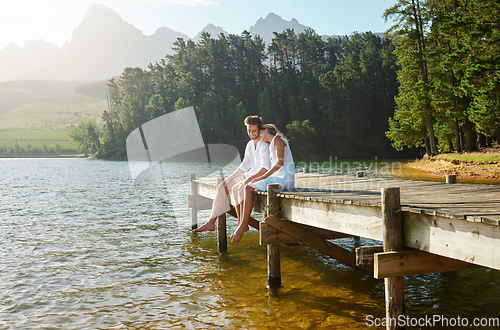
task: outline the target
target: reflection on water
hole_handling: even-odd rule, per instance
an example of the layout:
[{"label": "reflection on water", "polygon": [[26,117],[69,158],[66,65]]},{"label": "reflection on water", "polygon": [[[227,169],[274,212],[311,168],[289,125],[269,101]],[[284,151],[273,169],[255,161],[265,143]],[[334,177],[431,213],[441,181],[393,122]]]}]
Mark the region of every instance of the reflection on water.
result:
[{"label": "reflection on water", "polygon": [[[186,202],[188,183],[157,190],[137,190],[131,181],[126,162],[93,161],[81,159],[1,159],[0,164],[1,203],[0,222],[0,329],[55,328],[91,329],[102,328],[160,329],[169,328],[328,328],[365,327],[366,316],[384,317],[383,281],[373,279],[368,273],[348,268],[304,246],[282,246],[282,287],[276,294],[267,290],[266,248],[258,245],[258,232],[252,229],[238,244],[229,244],[229,253],[217,255],[216,233],[192,234]],[[496,317],[500,306],[500,279],[497,272],[478,268],[464,271],[409,277],[405,284],[408,315],[417,317],[440,314],[450,317]],[[371,242],[346,239],[341,243],[348,248]],[[229,233],[235,229],[233,218],[228,217]],[[204,211],[199,213],[200,220],[209,215]],[[184,171],[190,171],[191,164],[184,164]]]}]

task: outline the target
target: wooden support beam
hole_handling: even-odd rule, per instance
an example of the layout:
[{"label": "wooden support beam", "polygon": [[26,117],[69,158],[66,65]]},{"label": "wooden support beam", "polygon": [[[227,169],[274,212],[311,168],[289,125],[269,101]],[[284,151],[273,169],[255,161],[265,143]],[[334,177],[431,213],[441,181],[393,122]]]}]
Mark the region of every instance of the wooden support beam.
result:
[{"label": "wooden support beam", "polygon": [[311,231],[305,231],[292,222],[280,219],[276,217],[269,217],[264,220],[264,222],[287,234],[308,246],[321,252],[351,267],[356,268],[363,269],[367,271],[373,271],[372,266],[366,265],[357,266],[355,253],[341,247],[328,241],[322,237],[317,235]]},{"label": "wooden support beam", "polygon": [[374,263],[374,254],[376,253],[383,252],[383,245],[377,245],[373,246],[365,246],[359,247],[355,249],[356,255],[356,264],[357,266],[364,265],[373,265]]},{"label": "wooden support beam", "polygon": [[267,216],[277,216],[279,217],[281,210],[279,199],[277,195],[279,191],[279,185],[277,184],[270,184],[268,185],[267,198],[267,207],[266,212]]},{"label": "wooden support beam", "polygon": [[311,226],[299,223],[293,223],[297,228],[298,230],[307,231],[312,233],[323,238],[324,239],[331,239],[348,238],[357,237],[347,234],[333,231],[321,228]]},{"label": "wooden support beam", "polygon": [[[385,252],[389,252],[403,249],[403,236],[400,203],[400,190],[398,186],[397,188],[381,188],[381,206],[383,225],[383,247]],[[399,317],[404,317],[405,313],[404,302],[404,276],[384,278],[385,292],[386,320],[399,319]],[[387,322],[386,329],[401,329],[401,326],[392,322]]]},{"label": "wooden support beam", "polygon": [[[198,195],[198,186],[196,181],[196,174],[191,174],[189,175],[190,185],[190,194],[193,195]],[[191,221],[192,229],[196,229],[198,227],[197,220],[197,211],[198,211],[195,207],[191,207],[190,211],[191,215]]]},{"label": "wooden support beam", "polygon": [[[268,283],[270,288],[276,288],[281,287],[281,279],[280,256],[280,244],[268,244],[267,247],[268,273]],[[267,189],[267,214],[274,214],[279,215],[279,208],[280,210],[279,200],[277,196],[277,192],[279,191],[279,184],[268,184]]]},{"label": "wooden support beam", "polygon": [[389,277],[405,276],[428,273],[452,271],[473,267],[474,265],[466,262],[437,255],[423,251],[410,249],[412,250],[405,250],[388,252],[374,253],[374,277],[378,279]]},{"label": "wooden support beam", "polygon": [[[290,245],[292,244],[296,244],[301,241],[296,238],[291,236],[262,221],[258,223],[260,224],[260,231],[259,244],[264,245],[277,243]],[[319,228],[312,227],[307,225],[289,222],[290,226],[294,227],[296,231],[301,232],[310,232],[315,235],[319,236],[323,239],[327,239],[350,238],[354,236],[341,233],[331,231]],[[377,252],[381,252],[381,250]]]},{"label": "wooden support beam", "polygon": [[[227,236],[226,217],[226,213],[223,213],[217,217],[217,236],[218,248],[218,252],[221,253],[227,252]],[[219,185],[223,180],[223,178],[218,178],[217,181],[217,185]]]},{"label": "wooden support beam", "polygon": [[218,252],[221,253],[227,252],[227,235],[226,218],[226,214],[224,213],[217,217],[217,234]]}]

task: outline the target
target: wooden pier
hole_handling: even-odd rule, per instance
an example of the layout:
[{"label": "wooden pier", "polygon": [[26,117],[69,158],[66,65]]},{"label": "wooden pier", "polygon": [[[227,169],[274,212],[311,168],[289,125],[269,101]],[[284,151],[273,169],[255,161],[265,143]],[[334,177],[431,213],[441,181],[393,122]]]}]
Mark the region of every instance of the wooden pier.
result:
[{"label": "wooden pier", "polygon": [[[404,291],[403,276],[463,269],[468,267],[479,266],[500,270],[500,186],[461,184],[431,182],[374,178],[341,176],[304,173],[296,175],[296,190],[281,192],[269,184],[269,193],[255,192],[255,209],[264,214],[262,221],[251,220],[250,225],[260,230],[259,243],[268,247],[268,278],[270,286],[281,286],[279,244],[302,243],[340,261],[349,266],[372,272],[375,278],[384,279],[386,291],[386,317],[395,319],[404,313]],[[188,199],[192,214],[196,215],[197,210],[210,208],[216,189],[216,179],[196,179],[191,175],[191,193]],[[363,237],[379,241],[380,245],[359,247],[354,251],[350,251],[336,244],[332,240],[347,237]],[[220,253],[227,251],[226,234],[226,215],[219,216],[218,235]],[[233,208],[228,214],[235,215]]]}]

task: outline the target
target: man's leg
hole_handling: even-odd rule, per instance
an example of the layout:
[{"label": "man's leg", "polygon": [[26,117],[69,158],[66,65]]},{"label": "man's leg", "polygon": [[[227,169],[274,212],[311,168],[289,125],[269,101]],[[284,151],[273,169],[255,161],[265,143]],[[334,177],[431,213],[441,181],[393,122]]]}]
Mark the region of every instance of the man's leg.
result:
[{"label": "man's leg", "polygon": [[243,202],[242,219],[237,228],[231,237],[232,237],[232,242],[235,243],[239,242],[241,239],[243,234],[249,230],[248,224],[249,220],[254,204],[253,192],[255,189],[248,185],[244,188],[245,193]]},{"label": "man's leg", "polygon": [[229,206],[227,202],[227,198],[226,194],[232,189],[235,184],[235,180],[230,180],[225,186],[221,182],[217,187],[216,195],[213,201],[212,208],[209,220],[205,224],[198,228],[193,230],[193,232],[214,231],[215,229],[215,223],[218,216],[228,211],[229,211]]},{"label": "man's leg", "polygon": [[241,182],[236,183],[232,188],[232,199],[235,209],[237,216],[238,222],[239,222],[241,211],[240,209],[243,199],[240,193],[239,192],[240,188],[243,184],[242,180]]}]

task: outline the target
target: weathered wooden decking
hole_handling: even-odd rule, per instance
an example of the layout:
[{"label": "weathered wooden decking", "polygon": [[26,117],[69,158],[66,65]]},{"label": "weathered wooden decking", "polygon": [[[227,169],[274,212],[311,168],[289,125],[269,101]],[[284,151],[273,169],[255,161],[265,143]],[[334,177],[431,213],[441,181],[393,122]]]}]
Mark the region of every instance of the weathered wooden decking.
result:
[{"label": "weathered wooden decking", "polygon": [[[268,185],[268,193],[255,192],[255,209],[264,212],[263,221],[259,222],[253,219],[250,224],[260,230],[259,243],[267,246],[269,287],[281,287],[280,262],[280,244],[301,242],[350,266],[373,272],[375,278],[384,279],[386,308],[386,320],[395,320],[404,314],[404,276],[461,269],[476,265],[500,270],[500,186],[458,184],[312,174],[297,174],[295,191],[277,192],[277,185]],[[189,203],[194,221],[198,209],[210,208],[210,202],[216,191],[216,179],[195,180],[191,176],[191,191]],[[383,245],[358,247],[354,253],[331,242],[332,238],[361,237],[382,241]],[[218,242],[220,252],[227,251],[226,236],[226,214],[218,216]],[[388,322],[386,329],[400,329],[396,323]],[[228,213],[234,215],[234,209]]]},{"label": "weathered wooden decking", "polygon": [[[381,188],[400,187],[401,210],[404,246],[442,256],[500,270],[500,186],[490,185],[452,184],[434,182],[343,176],[312,174],[296,174],[296,187],[294,191],[279,192],[280,218],[297,223],[340,233],[383,241],[383,227],[381,209]],[[212,199],[215,192],[215,179],[198,179],[197,184],[198,195]],[[264,210],[266,203],[266,193],[256,193],[256,210]]]}]

